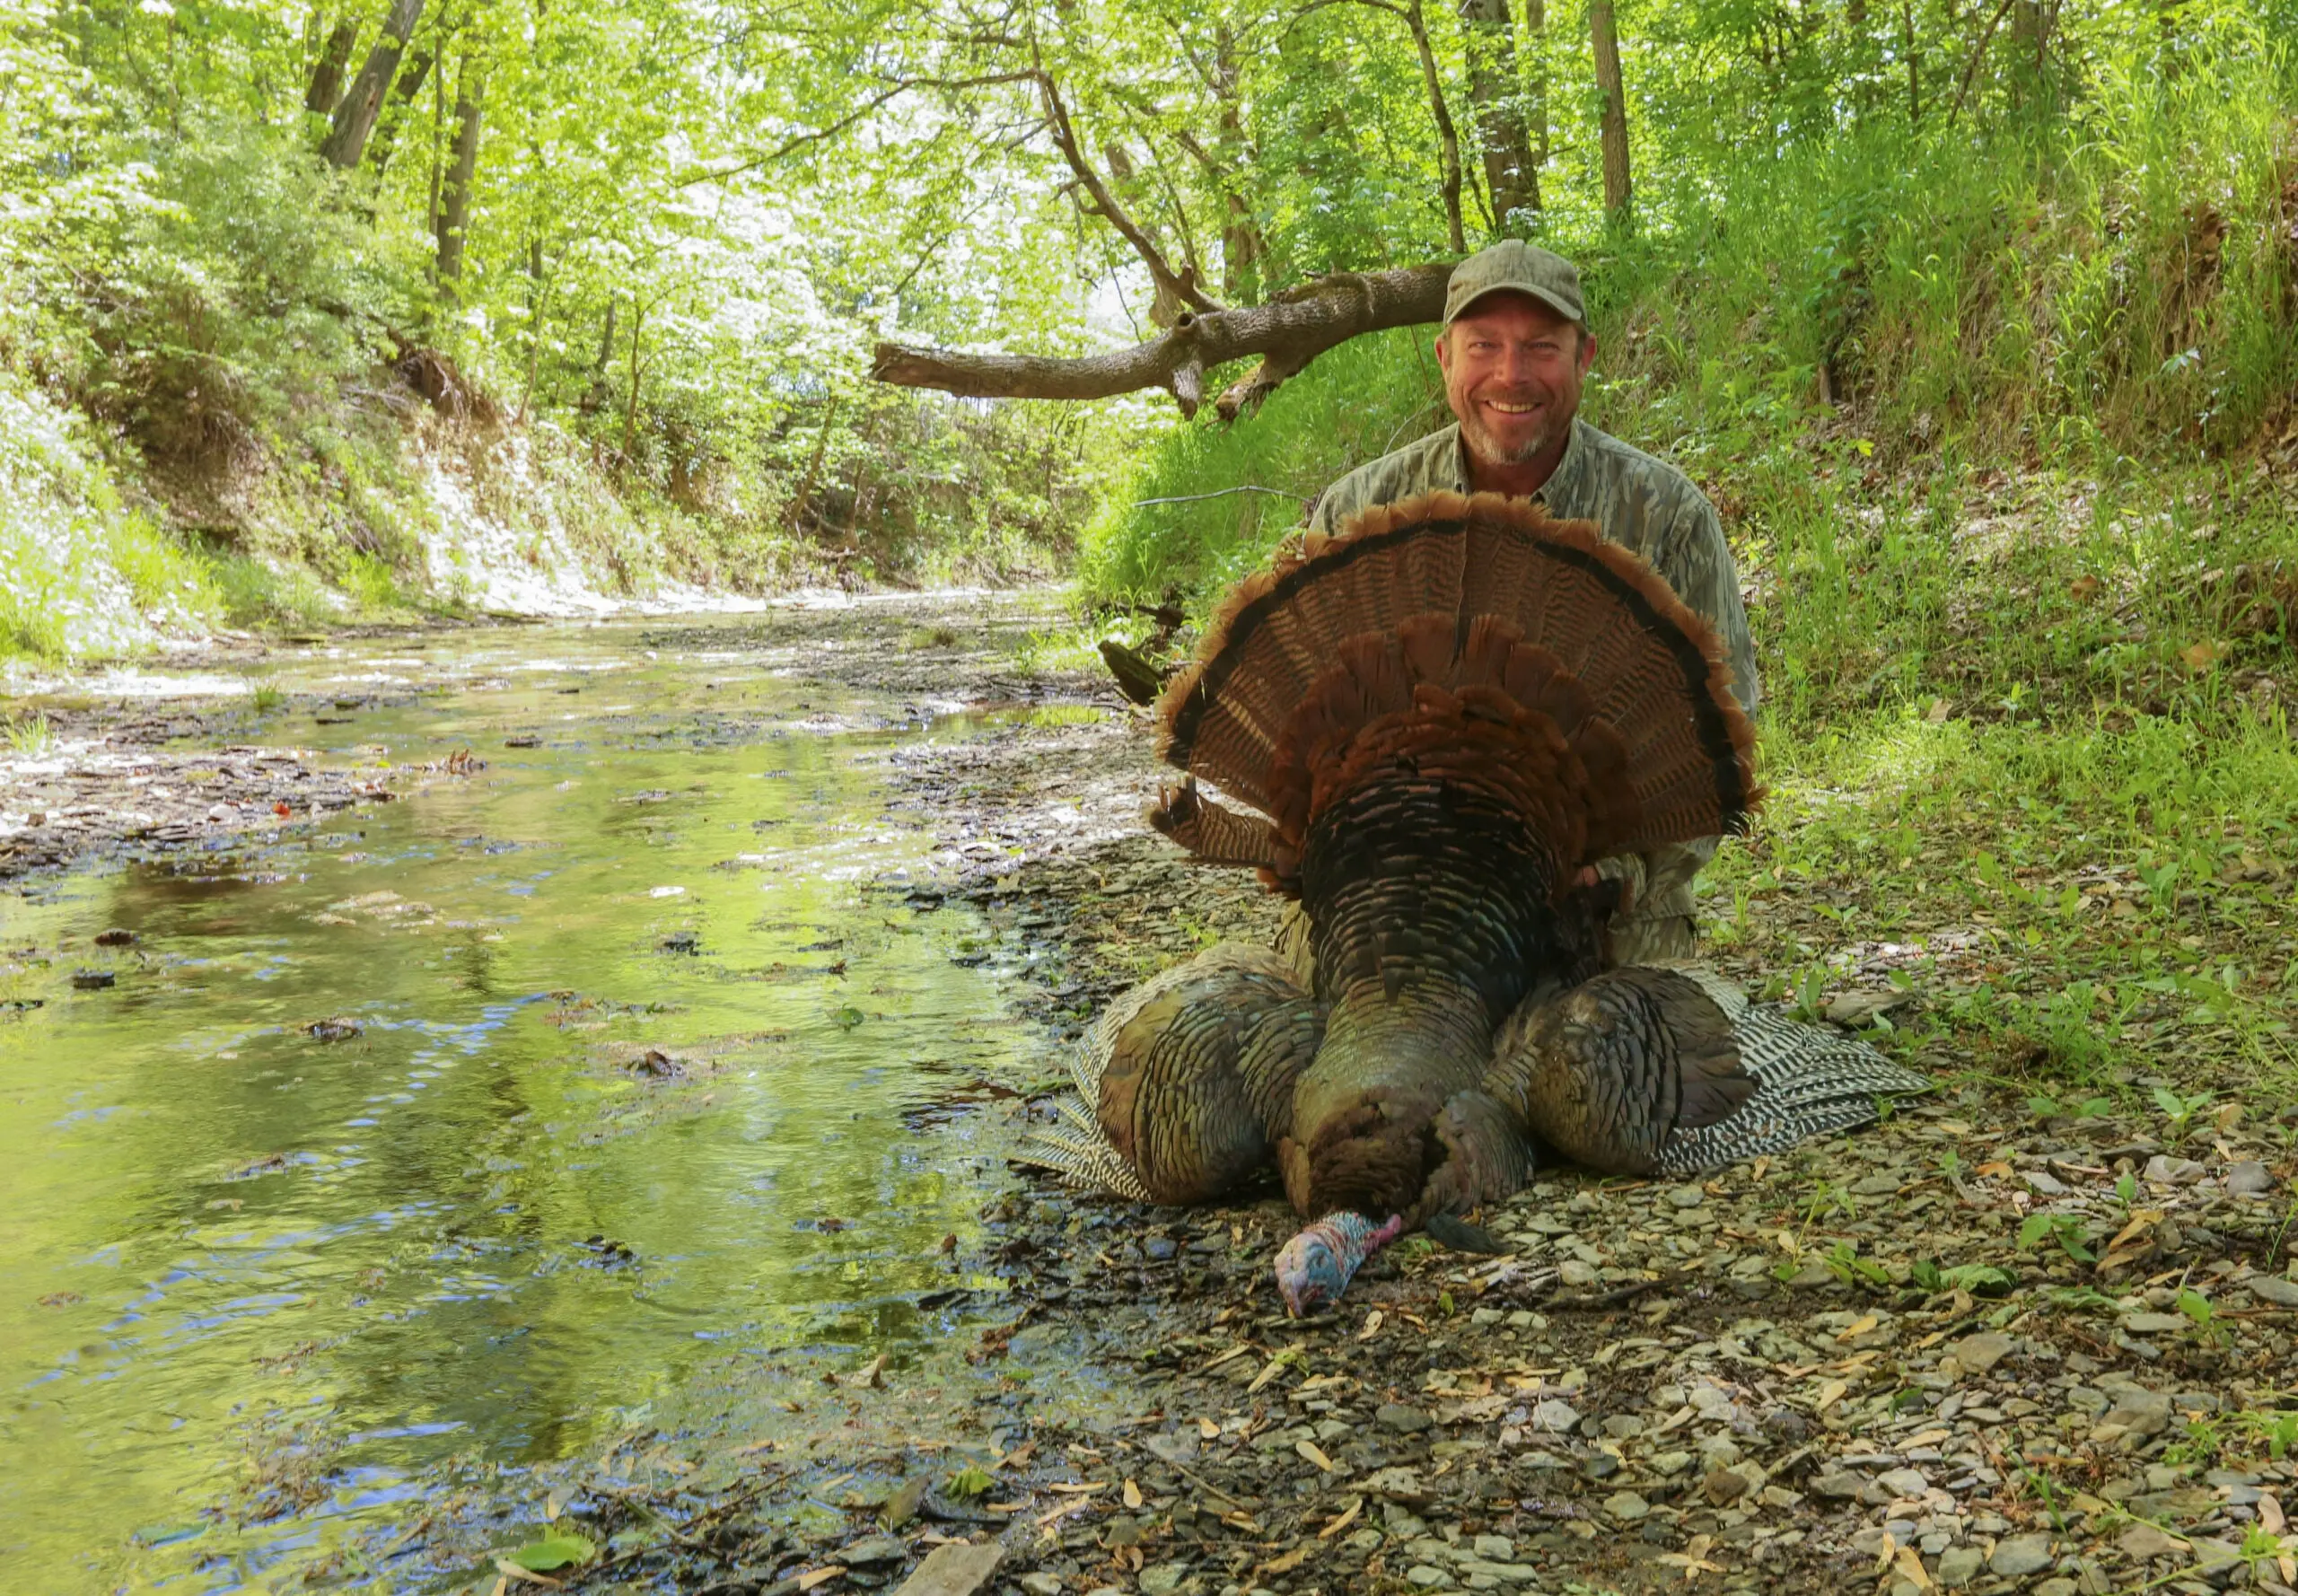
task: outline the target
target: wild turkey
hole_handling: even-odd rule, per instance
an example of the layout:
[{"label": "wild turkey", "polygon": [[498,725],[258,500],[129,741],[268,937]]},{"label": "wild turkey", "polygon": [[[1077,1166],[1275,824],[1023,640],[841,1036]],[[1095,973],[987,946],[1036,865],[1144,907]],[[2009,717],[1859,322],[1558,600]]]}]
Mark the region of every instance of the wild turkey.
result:
[{"label": "wild turkey", "polygon": [[[1295,1314],[1332,1301],[1364,1257],[1402,1230],[1509,1196],[1528,1175],[1539,1141],[1596,1169],[1640,1173],[1688,1172],[1873,1118],[1873,1094],[1928,1084],[1869,1048],[1750,1006],[1737,989],[1701,971],[1602,968],[1604,929],[1622,889],[1589,866],[1613,855],[1739,830],[1759,796],[1751,776],[1752,727],[1732,695],[1714,634],[1645,563],[1582,522],[1555,521],[1524,501],[1439,495],[1365,513],[1337,537],[1315,538],[1238,588],[1158,708],[1162,755],[1187,775],[1150,815],[1153,824],[1206,862],[1251,867],[1307,911],[1309,969],[1267,950],[1224,944],[1143,984],[1111,1006],[1075,1057],[1079,1100],[1024,1158],[1138,1200],[1186,1204],[1215,1197],[1274,1161],[1295,1210],[1315,1221],[1279,1254],[1278,1286]],[[1216,803],[1199,777],[1259,814]]]}]

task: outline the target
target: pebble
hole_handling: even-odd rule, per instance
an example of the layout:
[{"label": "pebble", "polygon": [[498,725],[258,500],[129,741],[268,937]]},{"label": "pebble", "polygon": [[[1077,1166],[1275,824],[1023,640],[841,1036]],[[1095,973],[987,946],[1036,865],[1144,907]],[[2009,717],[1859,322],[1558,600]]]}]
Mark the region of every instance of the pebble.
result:
[{"label": "pebble", "polygon": [[1030,1596],[1059,1596],[1064,1584],[1058,1575],[1044,1570],[1035,1570],[1020,1576],[1016,1583]]},{"label": "pebble", "polygon": [[1508,1537],[1488,1534],[1475,1536],[1472,1544],[1472,1549],[1478,1559],[1498,1563],[1512,1563],[1515,1557],[1515,1547]]},{"label": "pebble", "polygon": [[1408,1569],[1406,1577],[1414,1585],[1425,1588],[1436,1586],[1446,1583],[1448,1576],[1443,1570],[1424,1564],[1414,1565]]},{"label": "pebble", "polygon": [[2137,1523],[2124,1532],[2118,1543],[2124,1554],[2136,1561],[2143,1562],[2178,1552],[2183,1548],[2184,1542],[2152,1524]]},{"label": "pebble", "polygon": [[1847,1470],[1838,1469],[1815,1476],[1811,1482],[1811,1492],[1821,1496],[1842,1499],[1856,1497],[1864,1488],[1867,1482],[1859,1476]]},{"label": "pebble", "polygon": [[1890,1493],[1895,1498],[1911,1498],[1922,1496],[1929,1488],[1929,1479],[1921,1471],[1908,1467],[1887,1471],[1878,1477],[1875,1483]]},{"label": "pebble", "polygon": [[1429,1429],[1434,1421],[1425,1410],[1393,1403],[1382,1403],[1375,1411],[1375,1421],[1383,1427],[1402,1434],[1416,1434]]},{"label": "pebble", "polygon": [[2016,1344],[2013,1337],[1998,1332],[1985,1332],[1969,1336],[1954,1344],[1952,1353],[1960,1367],[1968,1372],[1986,1373],[2013,1350]]},{"label": "pebble", "polygon": [[2298,1282],[2277,1276],[2255,1275],[2245,1283],[2251,1294],[2263,1302],[2285,1308],[2298,1308]]},{"label": "pebble", "polygon": [[1604,1511],[1614,1519],[1623,1522],[1633,1522],[1645,1518],[1651,1513],[1651,1506],[1645,1497],[1636,1492],[1624,1490],[1608,1496],[1603,1503]]},{"label": "pebble", "polygon": [[1997,1545],[1988,1560],[1989,1570],[1998,1577],[2017,1578],[2033,1574],[2051,1566],[2056,1560],[2051,1548],[2051,1538],[2047,1534],[2028,1534],[2004,1538]]},{"label": "pebble", "polygon": [[1696,1185],[1687,1185],[1672,1188],[1667,1195],[1667,1200],[1674,1207],[1681,1211],[1700,1207],[1706,1200],[1706,1194],[1700,1187]]},{"label": "pebble", "polygon": [[864,1566],[901,1561],[908,1556],[908,1548],[903,1541],[886,1535],[873,1535],[853,1543],[838,1552],[838,1560],[849,1565]]},{"label": "pebble", "polygon": [[1144,1244],[1143,1250],[1145,1256],[1151,1259],[1160,1261],[1171,1260],[1177,1254],[1178,1245],[1171,1238],[1163,1236],[1150,1237]]},{"label": "pebble", "polygon": [[1144,1569],[1138,1577],[1139,1589],[1143,1596],[1174,1596],[1188,1578],[1189,1564],[1180,1562],[1170,1562],[1153,1565]]},{"label": "pebble", "polygon": [[2276,1184],[2263,1162],[2252,1160],[2236,1162],[2228,1168],[2224,1181],[2225,1188],[2230,1194],[2241,1196],[2260,1196],[2271,1193]]},{"label": "pebble", "polygon": [[1984,1557],[1977,1548],[1957,1546],[1941,1555],[1935,1574],[1936,1583],[1943,1589],[1958,1589],[1969,1584],[1978,1574],[1984,1565]]},{"label": "pebble", "polygon": [[1532,1422],[1536,1428],[1552,1433],[1562,1434],[1575,1430],[1582,1421],[1582,1415],[1569,1404],[1558,1399],[1547,1399],[1539,1403],[1533,1410]]}]

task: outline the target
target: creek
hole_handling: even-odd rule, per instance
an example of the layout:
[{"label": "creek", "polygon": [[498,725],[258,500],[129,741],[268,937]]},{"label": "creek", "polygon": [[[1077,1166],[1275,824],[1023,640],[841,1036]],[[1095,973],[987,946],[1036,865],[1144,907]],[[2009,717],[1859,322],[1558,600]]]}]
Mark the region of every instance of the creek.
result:
[{"label": "creek", "polygon": [[917,819],[888,812],[889,758],[970,729],[888,696],[779,675],[715,630],[655,624],[538,627],[308,650],[268,680],[339,709],[277,716],[260,739],[408,765],[471,750],[485,764],[408,796],[154,863],[76,871],[35,898],[4,900],[10,1019],[0,1033],[0,1589],[268,1590],[303,1577],[379,1589],[463,1589],[478,1573],[390,1563],[375,1544],[453,1483],[484,1499],[642,1430],[771,1450],[820,1439],[822,1375],[872,1360],[949,1383],[955,1406],[990,1380],[954,1355],[999,1308],[1002,1282],[976,1269],[984,1203],[1003,1188],[1011,1118],[977,1109],[1053,1067],[1052,1044],[1008,1009],[1029,954],[988,937],[976,912],[913,890],[934,840]]}]

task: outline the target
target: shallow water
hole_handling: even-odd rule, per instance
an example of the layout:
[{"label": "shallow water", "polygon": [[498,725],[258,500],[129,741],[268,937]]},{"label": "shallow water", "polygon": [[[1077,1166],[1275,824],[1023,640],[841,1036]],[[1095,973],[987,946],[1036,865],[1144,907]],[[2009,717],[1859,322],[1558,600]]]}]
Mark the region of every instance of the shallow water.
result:
[{"label": "shallow water", "polygon": [[[984,963],[979,920],[888,890],[924,857],[926,835],[884,811],[884,760],[894,749],[966,729],[921,727],[899,703],[771,677],[755,657],[688,650],[656,626],[555,627],[304,658],[280,682],[355,697],[448,680],[401,706],[345,709],[337,726],[283,715],[260,738],[420,763],[468,745],[487,767],[416,794],[162,867],[81,873],[40,903],[0,899],[1,999],[42,1000],[0,1028],[0,1590],[267,1589],[361,1529],[391,1521],[442,1461],[521,1466],[582,1455],[633,1422],[680,1423],[699,1402],[753,1402],[744,1366],[788,1354],[846,1367],[877,1350],[929,1357],[961,1327],[964,1309],[920,1306],[974,1280],[963,1266],[986,1193],[1003,1186],[1001,1119],[931,1108],[1043,1070],[1047,1042],[1006,1013],[1013,970]],[[355,1022],[359,1034],[327,1042],[305,1029],[328,1018]],[[111,989],[75,990],[80,969],[115,971]],[[110,926],[136,934],[132,948],[92,945]]]}]

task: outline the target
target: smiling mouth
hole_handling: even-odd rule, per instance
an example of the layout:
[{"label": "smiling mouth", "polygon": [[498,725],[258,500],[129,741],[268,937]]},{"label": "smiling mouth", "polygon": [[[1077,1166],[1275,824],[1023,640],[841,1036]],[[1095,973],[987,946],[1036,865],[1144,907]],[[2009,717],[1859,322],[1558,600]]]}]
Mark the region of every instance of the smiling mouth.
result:
[{"label": "smiling mouth", "polygon": [[1504,416],[1529,416],[1536,413],[1544,407],[1537,403],[1512,403],[1490,399],[1484,401],[1486,408]]}]

